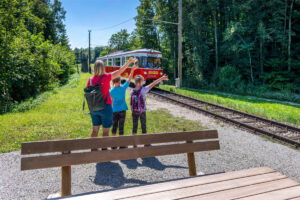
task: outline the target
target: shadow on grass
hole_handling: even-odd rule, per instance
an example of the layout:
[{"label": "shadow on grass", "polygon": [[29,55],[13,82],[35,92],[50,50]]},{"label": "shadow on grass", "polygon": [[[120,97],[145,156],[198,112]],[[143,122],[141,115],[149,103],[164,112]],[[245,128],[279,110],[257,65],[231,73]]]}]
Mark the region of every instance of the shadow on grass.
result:
[{"label": "shadow on grass", "polygon": [[[109,186],[113,188],[118,188],[128,183],[141,185],[146,184],[148,183],[144,180],[125,178],[123,170],[119,163],[111,162],[106,162],[104,163],[97,163],[96,166],[96,176],[94,177],[94,181],[90,176],[90,180],[96,184],[97,185]],[[121,162],[126,165],[127,169],[136,169],[139,167],[148,167],[152,169],[162,171],[166,169],[167,168],[188,168],[186,167],[171,165],[165,165],[161,163],[158,159],[154,157],[149,157],[151,158],[144,158],[143,157],[141,165],[136,159],[126,160],[122,160]]]}]

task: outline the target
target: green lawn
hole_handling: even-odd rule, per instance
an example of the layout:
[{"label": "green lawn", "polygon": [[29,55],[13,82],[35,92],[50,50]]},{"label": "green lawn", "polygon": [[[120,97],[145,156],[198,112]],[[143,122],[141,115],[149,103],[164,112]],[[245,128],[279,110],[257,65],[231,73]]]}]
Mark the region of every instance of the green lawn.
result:
[{"label": "green lawn", "polygon": [[216,94],[208,92],[200,91],[189,89],[177,89],[173,86],[165,85],[159,85],[160,88],[168,90],[184,95],[214,103],[219,104],[239,110],[264,117],[294,124],[300,125],[300,106],[287,103],[269,100],[265,99],[261,99],[253,97],[249,97],[237,95],[221,94],[220,93]]},{"label": "green lawn", "polygon": [[[20,149],[21,143],[27,141],[70,138],[76,138],[89,137],[91,129],[91,120],[89,115],[84,115],[82,111],[83,92],[83,88],[88,80],[89,74],[81,74],[79,78],[77,74],[77,79],[73,77],[72,81],[66,85],[57,89],[37,106],[27,111],[11,113],[0,115],[0,152],[7,152]],[[185,119],[172,117],[167,111],[163,110],[147,111],[147,126],[149,133],[180,131],[191,130],[198,130],[203,129],[199,123],[186,120]],[[132,124],[131,115],[128,110],[127,114],[125,130],[125,134],[131,134]],[[142,131],[138,129],[139,133]]]}]

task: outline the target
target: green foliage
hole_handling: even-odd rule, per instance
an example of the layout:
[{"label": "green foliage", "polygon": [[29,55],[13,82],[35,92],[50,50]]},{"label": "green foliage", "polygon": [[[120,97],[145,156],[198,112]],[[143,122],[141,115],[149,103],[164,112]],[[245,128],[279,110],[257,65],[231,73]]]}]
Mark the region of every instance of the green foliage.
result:
[{"label": "green foliage", "polygon": [[153,0],[140,0],[140,4],[137,9],[138,14],[135,19],[136,19],[136,25],[137,27],[136,31],[139,37],[140,37],[141,45],[142,48],[155,49],[159,50],[160,48],[158,35],[156,26],[154,26],[152,20],[155,15],[155,11],[154,6],[155,1]]},{"label": "green foliage", "polygon": [[[263,88],[277,94],[279,90],[285,93],[300,93],[300,25],[299,21],[300,15],[300,1],[286,0],[261,1],[255,0],[244,0],[200,1],[192,0],[183,2],[183,85],[224,91],[233,88],[243,93],[248,92],[253,93],[249,88],[254,88],[256,92]],[[177,72],[177,25],[162,23],[158,21],[178,22],[178,1],[158,0],[140,0],[140,4],[137,9],[138,14],[136,18],[137,32],[142,47],[155,48],[162,51],[164,59],[163,64],[164,71],[169,74],[169,78],[175,80]],[[224,78],[224,70],[231,66],[238,72],[238,79]],[[289,9],[294,1],[293,10]],[[291,26],[289,26],[289,18],[291,18]],[[291,32],[291,42],[288,36]],[[288,55],[289,45],[291,53]],[[281,95],[274,95],[280,98]]]},{"label": "green foliage", "polygon": [[221,68],[220,72],[216,72],[219,74],[219,80],[217,84],[218,88],[225,91],[231,91],[239,86],[240,83],[241,85],[241,76],[239,72],[235,67],[228,65]]},{"label": "green foliage", "polygon": [[127,50],[129,47],[129,38],[130,34],[128,33],[126,29],[120,29],[122,30],[112,35],[109,41],[109,45],[111,49],[122,50]]},{"label": "green foliage", "polygon": [[[7,113],[0,116],[0,152],[7,152],[20,149],[21,143],[31,141],[57,139],[80,138],[90,137],[90,131],[92,128],[91,119],[89,115],[84,115],[81,108],[83,93],[83,87],[85,87],[90,74],[81,73],[79,78],[77,74],[72,76],[69,83],[62,87],[56,89],[54,94],[47,94],[45,98],[40,96],[30,102],[25,102],[16,109],[16,113]],[[147,128],[149,133],[172,132],[188,130],[201,130],[203,127],[199,122],[189,121],[185,119],[174,117],[165,110],[155,110],[153,111],[147,111]],[[131,134],[132,128],[132,119],[130,111],[127,111],[125,126],[125,135]],[[129,94],[127,94],[127,103],[129,103]],[[18,108],[21,111],[27,111],[23,112],[17,112]],[[31,106],[35,108],[28,110]],[[138,133],[142,132],[138,129]]]},{"label": "green foliage", "polygon": [[0,0],[0,85],[1,90],[0,97],[0,113],[10,111],[14,104],[29,98],[33,97],[42,92],[53,88],[60,84],[65,84],[69,77],[74,71],[74,63],[75,57],[69,48],[67,39],[64,30],[64,25],[63,23],[65,12],[61,6],[60,2],[56,0],[52,3],[46,1],[10,0]]}]

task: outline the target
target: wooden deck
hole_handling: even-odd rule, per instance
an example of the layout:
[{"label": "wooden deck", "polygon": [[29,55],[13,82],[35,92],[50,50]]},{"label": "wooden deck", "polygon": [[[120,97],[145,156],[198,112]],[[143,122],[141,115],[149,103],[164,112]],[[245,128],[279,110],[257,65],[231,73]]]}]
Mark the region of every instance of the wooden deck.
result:
[{"label": "wooden deck", "polygon": [[194,200],[211,199],[215,200],[220,199],[245,199],[250,200],[254,199],[269,200],[300,199],[300,184],[273,170],[266,167],[257,168],[206,176],[200,176],[178,180],[140,186],[104,192],[85,194],[78,196],[72,196],[65,198],[68,199],[77,200],[90,199],[88,200],[99,199],[103,200],[106,199],[149,200],[154,200],[185,199]]}]

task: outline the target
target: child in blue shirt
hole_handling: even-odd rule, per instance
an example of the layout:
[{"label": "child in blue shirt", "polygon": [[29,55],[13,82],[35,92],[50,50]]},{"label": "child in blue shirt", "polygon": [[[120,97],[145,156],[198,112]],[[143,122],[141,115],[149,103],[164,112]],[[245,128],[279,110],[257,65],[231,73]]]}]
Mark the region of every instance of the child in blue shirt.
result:
[{"label": "child in blue shirt", "polygon": [[126,110],[128,110],[128,107],[125,100],[126,90],[129,86],[130,82],[132,79],[134,71],[139,67],[135,65],[131,68],[131,72],[129,76],[127,81],[121,86],[120,83],[121,82],[120,78],[117,78],[113,80],[114,87],[110,90],[110,94],[113,100],[113,121],[112,136],[116,136],[117,130],[119,126],[119,135],[124,135],[124,126],[126,115]]}]

